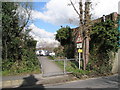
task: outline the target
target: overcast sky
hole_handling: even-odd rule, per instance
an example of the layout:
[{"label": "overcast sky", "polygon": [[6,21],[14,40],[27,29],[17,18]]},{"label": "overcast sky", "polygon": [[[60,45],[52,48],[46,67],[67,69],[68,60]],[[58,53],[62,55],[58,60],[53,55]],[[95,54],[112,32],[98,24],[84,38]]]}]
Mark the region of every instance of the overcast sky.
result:
[{"label": "overcast sky", "polygon": [[[69,0],[48,0],[45,2],[33,2],[33,9],[31,14],[33,22],[31,24],[29,28],[33,29],[32,30],[30,34],[39,42],[38,45],[39,47],[40,45],[41,40],[42,42],[43,43],[50,43],[48,44],[55,42],[53,43],[57,43],[54,45],[58,45],[58,42],[54,39],[56,31],[60,28],[61,24],[63,26],[69,25],[72,28],[74,28],[78,26],[79,21],[78,16],[71,5],[70,4],[69,6],[70,2]],[[114,12],[118,12],[118,4],[119,0],[92,0],[92,5],[93,9],[91,10],[92,18],[96,19],[97,18],[101,17],[103,15],[107,15]],[[78,11],[78,1],[80,0],[72,0],[75,5]],[[43,45],[45,44],[41,44],[41,45],[45,46]]]}]

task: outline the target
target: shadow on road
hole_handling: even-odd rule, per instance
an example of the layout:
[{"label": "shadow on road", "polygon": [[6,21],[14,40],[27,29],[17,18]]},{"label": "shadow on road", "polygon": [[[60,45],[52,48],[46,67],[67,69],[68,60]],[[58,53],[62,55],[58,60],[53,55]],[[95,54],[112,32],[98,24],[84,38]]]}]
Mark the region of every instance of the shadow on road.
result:
[{"label": "shadow on road", "polygon": [[35,85],[38,80],[32,75],[31,75],[28,77],[23,78],[24,80],[21,86],[20,87],[28,86]]},{"label": "shadow on road", "polygon": [[42,88],[40,89],[44,90],[44,88],[43,84],[37,84],[35,83],[39,80],[35,78],[34,75],[30,75],[30,76],[23,78],[24,80],[22,84],[20,86],[16,88],[2,88],[2,90],[13,90],[20,89],[21,87],[21,89],[34,88]]}]

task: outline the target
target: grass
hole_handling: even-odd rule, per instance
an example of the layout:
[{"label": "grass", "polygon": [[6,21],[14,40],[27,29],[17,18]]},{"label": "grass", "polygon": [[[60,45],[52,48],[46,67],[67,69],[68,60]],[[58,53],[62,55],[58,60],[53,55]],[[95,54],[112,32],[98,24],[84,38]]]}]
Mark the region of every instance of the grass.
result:
[{"label": "grass", "polygon": [[48,59],[54,60],[55,58],[55,56],[48,56]]},{"label": "grass", "polygon": [[9,70],[2,71],[2,76],[7,76],[20,75],[33,74],[40,74],[41,72],[39,68],[36,68],[36,69],[32,71],[28,70],[25,71],[20,73],[18,72],[19,73],[13,72]]},{"label": "grass", "polygon": [[64,67],[64,62],[62,61],[55,61],[55,62],[63,71]]},{"label": "grass", "polygon": [[[78,67],[78,63],[75,61],[67,61],[66,70],[68,72],[70,72],[75,76],[79,78],[81,78],[82,75],[86,75],[90,73],[90,71],[86,70],[79,69]],[[58,61],[54,62],[59,65],[58,66],[62,69],[64,69],[64,61]]]}]

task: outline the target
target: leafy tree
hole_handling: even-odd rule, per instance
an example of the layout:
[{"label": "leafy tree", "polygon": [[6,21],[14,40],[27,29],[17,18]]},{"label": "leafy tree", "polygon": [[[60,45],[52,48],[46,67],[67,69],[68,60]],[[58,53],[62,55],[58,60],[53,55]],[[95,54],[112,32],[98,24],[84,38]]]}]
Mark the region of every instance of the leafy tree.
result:
[{"label": "leafy tree", "polygon": [[[28,10],[27,10],[28,4],[24,3],[7,2],[3,2],[2,5],[2,46],[3,50],[2,50],[3,68],[2,66],[3,71],[7,70],[11,72],[12,73],[19,73],[27,71],[31,71],[35,70],[36,67],[38,67],[38,61],[35,54],[36,41],[30,36],[29,35],[30,29],[25,28],[27,25],[29,21],[30,16],[30,12],[26,12],[25,15],[28,14],[26,18],[21,18],[19,14],[20,13],[17,13],[19,7],[20,9],[20,5],[26,5],[25,11],[30,11]],[[21,21],[23,19],[25,20],[23,20],[21,24]]]},{"label": "leafy tree", "polygon": [[66,26],[67,27],[63,27],[57,31],[56,37],[56,41],[57,39],[61,44],[63,46],[71,43],[71,37],[72,29],[71,31],[70,27]]},{"label": "leafy tree", "polygon": [[11,47],[12,48],[10,49],[15,48],[10,45],[11,43],[12,45],[13,38],[15,41],[15,38],[18,26],[18,21],[17,17],[14,16],[15,12],[12,11],[17,9],[18,8],[14,5],[16,4],[11,2],[9,3],[6,2],[2,3],[2,30],[3,30],[2,34],[2,38],[3,50],[3,55],[2,56],[4,60],[5,58],[5,60],[10,56],[11,58],[10,54],[8,57],[8,54],[12,53],[8,51],[10,50],[9,48]]},{"label": "leafy tree", "polygon": [[[71,27],[65,26],[67,27],[63,27],[57,31],[56,38],[56,40],[58,40],[64,48],[63,52],[61,52],[63,56],[67,57],[68,58],[73,58],[74,56],[75,49],[75,45],[72,39],[72,29],[69,28]],[[63,54],[64,52],[64,56]]]}]

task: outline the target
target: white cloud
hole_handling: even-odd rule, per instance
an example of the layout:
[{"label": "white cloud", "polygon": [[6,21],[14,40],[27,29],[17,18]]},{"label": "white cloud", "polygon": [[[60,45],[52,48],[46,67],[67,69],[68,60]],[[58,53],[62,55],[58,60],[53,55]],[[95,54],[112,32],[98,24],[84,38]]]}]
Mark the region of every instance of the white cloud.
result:
[{"label": "white cloud", "polygon": [[32,24],[28,27],[31,29],[32,29],[30,33],[30,34],[34,39],[38,41],[37,44],[36,48],[37,47],[57,47],[59,44],[59,42],[55,40],[55,36],[54,33],[48,32],[43,29],[41,29],[37,27],[33,24]]},{"label": "white cloud", "polygon": [[[96,2],[97,4],[94,8],[94,10],[92,11],[94,15],[92,16],[95,17],[100,17],[104,15],[107,15],[111,13],[116,12],[118,13],[118,4],[119,0],[100,0]],[[91,0],[94,2],[95,2],[95,0]]]},{"label": "white cloud", "polygon": [[32,13],[32,18],[35,19],[41,19],[45,21],[50,23],[59,25],[64,24],[71,23],[72,20],[72,23],[76,25],[78,22],[78,17],[74,10],[71,6],[68,6],[69,2],[70,4],[69,0],[50,0],[46,5],[45,7],[47,11],[42,12],[44,13],[37,11],[33,10]]},{"label": "white cloud", "polygon": [[[50,0],[46,5],[45,7],[47,11],[42,12],[36,11],[33,10],[32,13],[32,18],[35,19],[40,19],[50,23],[59,25],[64,24],[68,24],[72,23],[74,25],[78,25],[79,20],[78,17],[78,16],[71,5],[69,6],[67,5],[71,3],[70,2],[69,0]],[[93,2],[94,10],[92,10],[92,14],[94,14],[93,17],[100,17],[104,14],[106,15],[111,13],[114,12],[118,12],[118,1],[120,0],[98,0],[100,1],[96,0],[90,0]],[[78,10],[78,3],[76,3],[80,0],[72,0],[73,2],[74,4],[75,2],[75,8],[76,6]],[[96,6],[94,5],[97,4]]]},{"label": "white cloud", "polygon": [[33,24],[32,24],[28,27],[32,29],[31,33],[33,33],[38,36],[44,38],[49,38],[53,39],[54,37],[53,38],[54,34],[55,33],[48,32],[43,29],[41,29],[37,27]]}]

